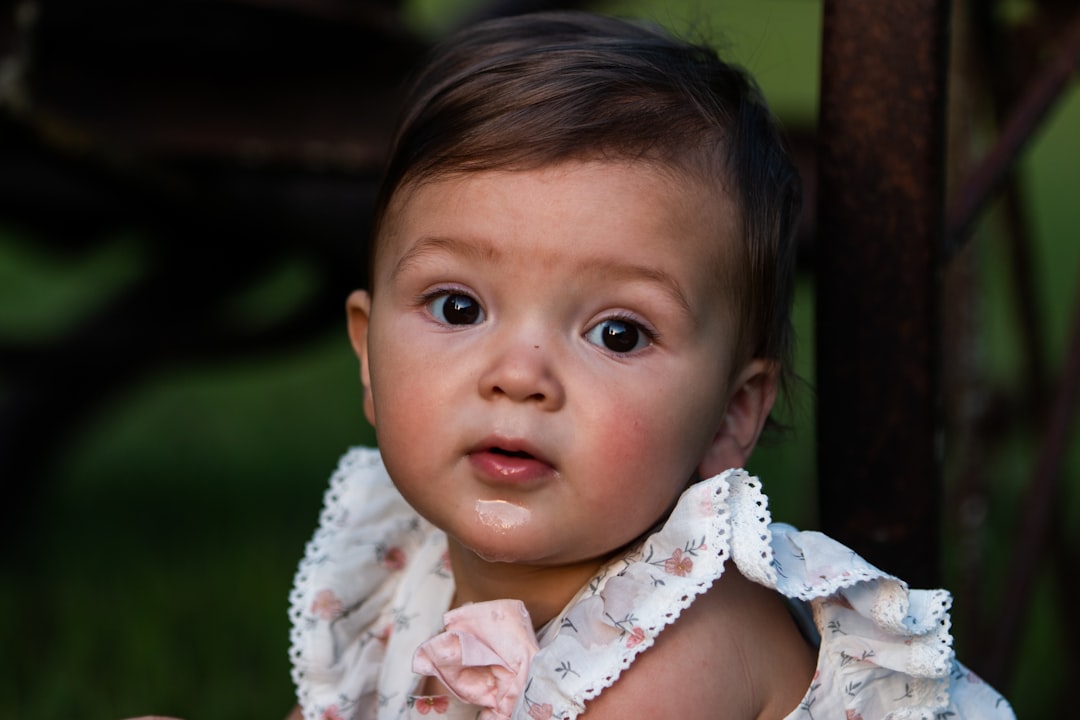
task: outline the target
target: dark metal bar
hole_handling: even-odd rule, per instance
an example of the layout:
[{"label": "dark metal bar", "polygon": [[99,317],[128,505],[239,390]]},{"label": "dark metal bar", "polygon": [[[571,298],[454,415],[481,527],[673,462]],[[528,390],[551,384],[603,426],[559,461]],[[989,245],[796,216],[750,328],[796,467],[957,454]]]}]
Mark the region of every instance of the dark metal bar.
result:
[{"label": "dark metal bar", "polygon": [[817,353],[820,514],[825,529],[883,568],[920,585],[934,585],[939,581],[940,493],[938,368],[940,291],[939,275],[943,228],[945,80],[948,58],[949,0],[899,0],[885,4],[860,0],[825,0],[821,95],[817,301]]},{"label": "dark metal bar", "polygon": [[1006,180],[1016,160],[1080,65],[1080,11],[1077,11],[1066,30],[1062,34],[1061,48],[1053,60],[1030,86],[1009,116],[995,145],[957,193],[949,208],[946,254],[950,255],[969,237],[971,226],[985,205]]},{"label": "dark metal bar", "polygon": [[1023,515],[1005,589],[1005,602],[997,623],[998,633],[984,671],[987,680],[1000,686],[1012,674],[1023,629],[1028,621],[1028,613],[1038,572],[1042,569],[1053,525],[1055,502],[1060,496],[1061,474],[1080,404],[1080,292],[1076,299],[1070,340],[1059,386],[1054,394],[1053,404],[1047,417],[1040,450],[1029,486]]},{"label": "dark metal bar", "polygon": [[[1004,238],[1009,257],[1008,267],[1015,293],[1016,326],[1022,341],[1026,387],[1023,397],[1028,401],[1022,412],[1015,415],[1016,421],[1029,422],[1041,406],[1047,390],[1045,348],[1042,317],[1039,311],[1033,260],[1033,246],[1024,190],[1016,173],[1008,172],[1001,181]],[[1024,109],[1025,105],[1052,101],[1050,95],[1043,93],[1023,97],[1024,84],[1033,85],[1039,76],[1060,75],[1061,68],[1049,67],[1030,58],[1036,54],[1028,44],[1019,44],[991,4],[973,3],[969,11],[974,26],[975,48],[985,85],[991,95],[994,120],[999,128],[1006,128],[1011,118],[1042,118],[1048,109]],[[976,218],[968,218],[964,236],[954,235],[952,225],[946,240],[946,252],[950,257],[965,244]],[[968,169],[967,186],[957,196],[963,198],[965,192],[975,192],[979,182],[986,182],[986,178]],[[1049,45],[1046,39],[1040,39],[1034,47]],[[1037,125],[1025,129],[1032,135],[1038,130]],[[949,208],[954,212],[960,212],[957,201]],[[1010,132],[1018,133],[1021,128],[1015,126]],[[1009,169],[1016,162],[1015,156],[1009,163]]]},{"label": "dark metal bar", "polygon": [[1004,184],[1004,217],[1005,243],[1009,258],[1008,270],[1014,289],[1015,296],[1014,311],[1016,315],[1015,326],[1019,335],[1025,366],[1024,379],[1026,390],[1024,396],[1027,401],[1023,418],[1029,419],[1035,416],[1042,407],[1047,388],[1047,366],[1042,315],[1039,311],[1039,300],[1036,288],[1038,283],[1034,267],[1034,246],[1023,189],[1014,177]]},{"label": "dark metal bar", "polygon": [[[946,250],[955,265],[965,247],[979,212],[1001,191],[1004,229],[1015,296],[1016,325],[1023,347],[1025,388],[1016,398],[1014,412],[1003,413],[1000,407],[978,423],[979,445],[966,455],[976,463],[986,447],[991,449],[1005,431],[1013,433],[1030,424],[1044,431],[1048,422],[1050,393],[1043,339],[1043,319],[1039,313],[1032,255],[1033,247],[1022,187],[1017,174],[1012,171],[1021,153],[1065,90],[1080,61],[1080,12],[1062,5],[1065,15],[1054,21],[1044,17],[1039,32],[1026,34],[1022,44],[996,14],[991,4],[973,3],[969,10],[975,29],[975,51],[994,104],[994,113],[1002,136],[951,202]],[[1060,492],[1060,482],[1046,478],[1047,467],[1063,460],[1048,456],[1044,445],[1028,493],[1025,519],[1017,531],[1018,542],[1026,549],[1015,558],[1025,567],[1010,566],[1006,604],[988,617],[982,617],[981,600],[988,595],[986,583],[977,586],[978,567],[969,567],[971,578],[966,596],[959,599],[984,630],[964,633],[956,626],[956,636],[968,635],[972,667],[996,684],[1003,687],[1012,675],[1039,568],[1046,568],[1046,552],[1056,561],[1058,588],[1073,580],[1062,572],[1061,549],[1046,539],[1050,529],[1042,524],[1050,511],[1051,497]],[[1043,62],[1039,48],[1057,48],[1050,63]],[[1076,634],[1077,623],[1062,629]],[[969,480],[961,470],[960,481]]]},{"label": "dark metal bar", "polygon": [[[972,245],[964,246],[944,268],[942,307],[942,377],[943,420],[952,466],[945,484],[943,526],[947,541],[956,549],[954,573],[948,581],[956,604],[965,610],[952,616],[952,631],[958,651],[966,658],[971,657],[973,640],[985,636],[978,631],[985,600],[986,564],[985,544],[987,495],[986,468],[989,462],[985,449],[986,422],[982,422],[991,393],[985,374],[980,371],[978,323],[980,303],[977,291],[979,263]],[[969,173],[974,162],[971,139],[979,116],[976,112],[988,70],[983,58],[984,36],[973,12],[984,7],[979,0],[953,0],[950,41],[953,48],[949,79],[948,146],[950,150],[947,171],[948,185],[958,184]]]}]

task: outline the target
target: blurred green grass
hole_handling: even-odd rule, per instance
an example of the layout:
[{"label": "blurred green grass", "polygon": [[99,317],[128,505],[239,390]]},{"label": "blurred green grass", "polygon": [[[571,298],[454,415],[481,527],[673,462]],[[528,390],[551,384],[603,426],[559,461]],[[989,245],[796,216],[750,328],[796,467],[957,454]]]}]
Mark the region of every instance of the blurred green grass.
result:
[{"label": "blurred green grass", "polygon": [[[0,674],[0,718],[81,718],[106,720],[153,712],[199,720],[282,717],[295,701],[288,671],[287,593],[304,544],[312,533],[329,473],[347,445],[373,442],[362,416],[356,366],[343,331],[294,351],[250,362],[164,370],[139,382],[100,411],[74,445],[65,449],[39,511],[0,576],[0,649],[7,672]],[[771,102],[789,124],[810,123],[816,112],[818,3],[799,0],[721,3],[706,12],[698,3],[632,3],[631,11],[688,28],[722,26],[731,54],[757,74]],[[1039,286],[1051,358],[1060,362],[1080,268],[1080,208],[1073,197],[1080,184],[1080,94],[1074,89],[1027,156],[1023,170],[1035,218]],[[63,330],[138,272],[140,259],[121,233],[98,254],[75,259],[42,256],[30,237],[0,234],[0,334],[38,339]],[[775,517],[808,527],[815,524],[812,390],[797,397],[794,436],[761,449],[750,465],[766,481]],[[1053,694],[1064,682],[1059,659],[1067,651],[1055,626],[1064,611],[1050,582],[1043,583],[1023,650],[1020,674],[1009,693],[1021,717],[1055,713]],[[989,227],[980,241],[980,283],[986,288],[979,350],[994,379],[1013,384],[1020,364],[1003,258]],[[994,453],[995,495],[990,509],[992,572],[1002,573],[1023,485],[1030,473],[1033,438],[1023,438]],[[799,373],[812,380],[812,281],[801,278],[797,306]],[[1076,487],[1080,464],[1075,448],[1068,465],[1068,517],[1078,519]]]},{"label": "blurred green grass", "polygon": [[359,411],[359,385],[345,333],[314,346],[255,363],[172,371],[148,378],[107,407],[65,456],[14,573],[5,572],[0,597],[4,654],[14,660],[0,682],[0,718],[119,718],[153,711],[191,718],[282,717],[294,701],[288,672],[286,600],[296,563],[313,529],[328,475],[344,447],[374,440]]}]

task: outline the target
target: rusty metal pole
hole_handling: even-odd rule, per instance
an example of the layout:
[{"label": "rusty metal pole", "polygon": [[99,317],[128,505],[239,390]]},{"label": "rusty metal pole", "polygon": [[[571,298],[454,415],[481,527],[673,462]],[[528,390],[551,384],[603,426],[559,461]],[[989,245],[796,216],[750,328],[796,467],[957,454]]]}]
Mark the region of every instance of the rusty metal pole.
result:
[{"label": "rusty metal pole", "polygon": [[819,215],[817,285],[817,364],[820,503],[822,527],[882,568],[922,587],[940,582],[941,461],[939,395],[940,272],[943,246],[946,80],[948,57],[949,0],[825,0],[820,114]]}]

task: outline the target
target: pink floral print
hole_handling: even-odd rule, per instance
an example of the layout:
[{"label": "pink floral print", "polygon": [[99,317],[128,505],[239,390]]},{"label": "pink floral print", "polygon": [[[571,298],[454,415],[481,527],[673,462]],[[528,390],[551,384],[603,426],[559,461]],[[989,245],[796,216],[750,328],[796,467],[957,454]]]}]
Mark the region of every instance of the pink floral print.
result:
[{"label": "pink floral print", "polygon": [[677,548],[673,551],[672,556],[665,560],[664,567],[666,573],[683,577],[689,575],[693,568],[693,562],[689,554],[684,554],[683,549]]},{"label": "pink floral print", "polygon": [[418,713],[422,715],[426,715],[432,712],[436,714],[445,714],[449,707],[449,697],[440,695],[436,696],[416,697],[414,706]]},{"label": "pink floral print", "polygon": [[382,565],[386,568],[393,571],[400,570],[405,567],[406,561],[406,555],[400,547],[392,546],[390,547],[379,547],[379,559]]},{"label": "pink floral print", "polygon": [[[535,656],[519,702],[511,705],[524,720],[566,720],[578,716],[583,702],[615,683],[616,676],[731,563],[756,574],[754,580],[792,597],[811,597],[824,650],[803,701],[784,720],[870,720],[862,711],[879,703],[891,710],[919,709],[928,718],[935,713],[915,704],[904,684],[908,680],[873,664],[878,641],[900,657],[923,638],[947,637],[947,616],[939,623],[926,623],[927,635],[907,635],[876,629],[868,638],[859,629],[875,619],[858,609],[897,585],[900,599],[908,591],[838,543],[818,533],[801,533],[787,526],[765,526],[759,487],[738,472],[725,477],[733,488],[732,500],[723,493],[725,478],[704,480],[690,489],[662,528],[625,556],[612,561],[582,589],[582,597],[541,633],[544,650]],[[403,570],[401,578],[382,572],[343,576],[331,548],[318,548],[294,605],[300,662],[339,662],[333,651],[352,642],[371,643],[370,652],[356,653],[371,665],[351,668],[349,677],[368,681],[379,673],[384,654],[404,641],[411,653],[414,634],[419,645],[436,633],[446,600],[434,601],[452,580],[444,541],[429,541],[422,523],[404,523],[375,543],[359,519],[368,503],[359,494],[348,517],[363,534],[368,559],[386,571]],[[353,687],[338,683],[319,684],[302,676],[309,698],[305,703],[319,720],[343,720],[357,713],[371,718],[383,706],[402,719],[456,716],[461,702],[452,696],[412,696],[417,685],[403,663],[401,677],[358,698]],[[986,719],[1015,720],[1007,704],[964,667],[953,662],[949,685],[950,703],[935,711],[938,718],[957,714],[955,708],[968,709]],[[382,589],[411,581],[434,592],[409,592],[401,604],[390,604]],[[356,616],[373,618],[362,629],[335,620],[356,606]],[[342,536],[335,552],[351,558],[357,547],[353,536]],[[365,594],[377,591],[383,605],[365,614]],[[304,672],[326,670],[328,665],[300,666]],[[743,523],[741,535],[727,515]],[[302,654],[314,646],[320,653]]]},{"label": "pink floral print", "polygon": [[320,717],[322,720],[345,720],[337,705],[332,705],[324,709]]},{"label": "pink floral print", "polygon": [[533,720],[551,720],[553,713],[553,707],[549,704],[533,704],[529,709],[529,717]]},{"label": "pink floral print", "polygon": [[[343,610],[343,605],[341,601],[333,591],[329,589],[322,589],[316,595],[311,605],[310,609],[311,613],[322,620],[331,621],[340,616]],[[336,706],[331,706],[332,709],[336,710]]]}]

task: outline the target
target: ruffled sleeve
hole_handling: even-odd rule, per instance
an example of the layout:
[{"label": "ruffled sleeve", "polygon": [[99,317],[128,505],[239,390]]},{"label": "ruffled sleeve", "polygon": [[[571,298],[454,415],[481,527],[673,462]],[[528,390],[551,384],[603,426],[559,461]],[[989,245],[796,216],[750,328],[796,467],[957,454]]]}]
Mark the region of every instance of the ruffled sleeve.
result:
[{"label": "ruffled sleeve", "polygon": [[789,598],[809,603],[820,639],[817,673],[801,705],[787,717],[906,720],[942,718],[1015,718],[1004,698],[955,660],[950,632],[950,594],[943,590],[912,590],[902,581],[874,567],[849,548],[823,534],[798,531],[787,525],[772,523],[759,481],[740,470],[725,474],[731,486],[732,558],[743,574]]}]

